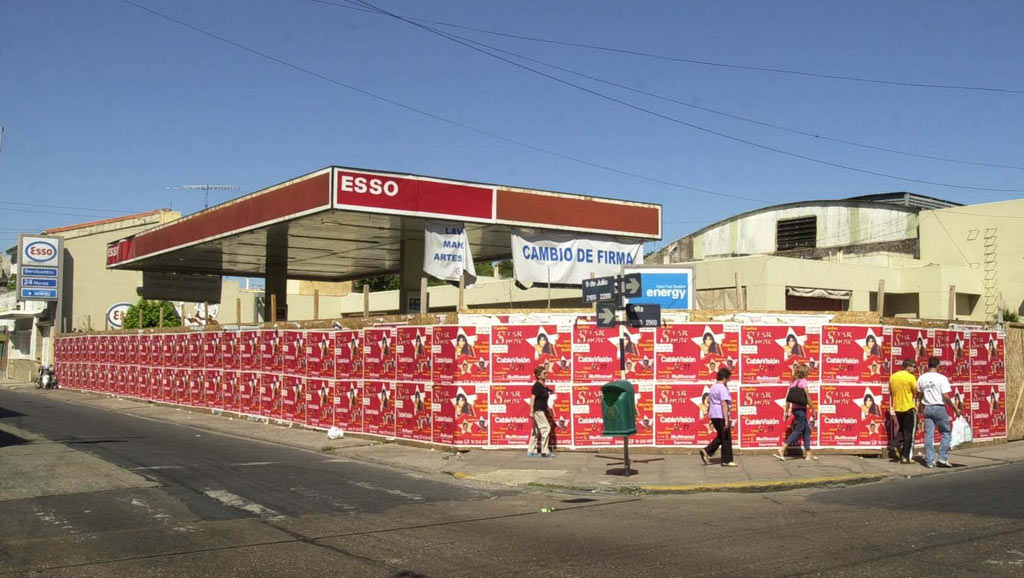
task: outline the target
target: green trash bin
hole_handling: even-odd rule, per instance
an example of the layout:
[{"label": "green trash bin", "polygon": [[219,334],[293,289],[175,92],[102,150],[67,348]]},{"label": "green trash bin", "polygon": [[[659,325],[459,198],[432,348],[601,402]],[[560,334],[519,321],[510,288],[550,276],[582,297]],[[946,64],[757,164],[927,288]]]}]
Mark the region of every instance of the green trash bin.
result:
[{"label": "green trash bin", "polygon": [[608,436],[627,436],[637,433],[636,421],[635,394],[634,386],[629,382],[624,380],[620,380],[607,383],[602,386],[602,413],[604,430],[601,435]]}]

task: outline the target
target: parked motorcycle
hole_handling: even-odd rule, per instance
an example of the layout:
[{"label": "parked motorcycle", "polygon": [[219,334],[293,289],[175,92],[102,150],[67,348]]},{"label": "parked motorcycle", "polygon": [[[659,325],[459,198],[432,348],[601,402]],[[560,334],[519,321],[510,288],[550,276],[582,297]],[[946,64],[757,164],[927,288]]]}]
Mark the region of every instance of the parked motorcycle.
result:
[{"label": "parked motorcycle", "polygon": [[38,374],[35,380],[36,385],[36,389],[55,389],[59,387],[53,366],[51,365],[41,365],[39,368]]}]

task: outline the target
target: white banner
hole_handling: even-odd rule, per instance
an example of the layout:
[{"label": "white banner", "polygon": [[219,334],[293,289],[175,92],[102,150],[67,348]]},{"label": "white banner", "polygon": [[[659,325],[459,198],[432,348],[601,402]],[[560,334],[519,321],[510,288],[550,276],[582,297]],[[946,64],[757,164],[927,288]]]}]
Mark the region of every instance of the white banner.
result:
[{"label": "white banner", "polygon": [[533,234],[514,228],[512,234],[513,261],[516,280],[525,285],[541,283],[579,285],[593,273],[598,277],[617,275],[621,267],[643,263],[643,243],[624,243],[603,238],[584,235],[546,232]]},{"label": "white banner", "polygon": [[428,221],[425,226],[424,263],[423,268],[424,272],[439,279],[457,282],[465,270],[466,276],[466,286],[472,285],[476,281],[475,268],[467,235],[464,224],[446,222]]}]

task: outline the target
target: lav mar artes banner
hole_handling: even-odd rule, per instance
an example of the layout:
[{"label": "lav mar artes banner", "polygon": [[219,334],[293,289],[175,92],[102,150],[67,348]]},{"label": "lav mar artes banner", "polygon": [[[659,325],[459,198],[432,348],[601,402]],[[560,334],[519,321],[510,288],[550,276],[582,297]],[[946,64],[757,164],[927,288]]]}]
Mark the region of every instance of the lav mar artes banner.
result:
[{"label": "lav mar artes banner", "polygon": [[792,370],[799,364],[806,364],[811,371],[807,381],[817,381],[820,377],[819,358],[820,328],[795,325],[756,325],[758,326],[742,326],[740,350],[742,368],[740,381],[744,384],[773,383],[789,383],[792,379]]},{"label": "lav mar artes banner", "polygon": [[429,327],[420,326],[397,327],[397,343],[396,347],[397,361],[397,379],[404,381],[426,382],[431,379],[431,340],[432,333]]},{"label": "lav mar artes banner", "polygon": [[820,389],[820,446],[838,448],[845,447],[884,447],[887,442],[887,436],[884,426],[884,419],[889,407],[887,385],[873,384],[859,384],[857,385],[822,385]]},{"label": "lav mar artes banner", "polygon": [[975,331],[970,333],[970,353],[971,381],[976,384],[994,384],[1005,383],[1005,336],[996,332],[986,331]]},{"label": "lav mar artes banner", "polygon": [[603,328],[588,324],[577,324],[574,329],[572,351],[573,349],[573,380],[574,384],[595,383],[604,383],[618,379],[621,374],[619,355],[619,331],[618,327]]},{"label": "lav mar artes banner", "polygon": [[827,325],[822,328],[821,341],[821,382],[829,384],[840,384],[863,383],[880,384],[887,383],[891,373],[891,352],[892,328],[879,326]]},{"label": "lav mar artes banner", "polygon": [[572,348],[572,325],[497,325],[491,328],[492,341],[491,346],[493,368],[492,373],[492,383],[514,384],[519,383],[531,383],[535,380],[534,369],[542,365],[548,372],[547,383],[569,383],[572,378],[571,366]]},{"label": "lav mar artes banner", "polygon": [[658,382],[706,382],[714,380],[717,372],[721,367],[729,368],[733,373],[733,379],[738,379],[739,341],[739,324],[673,324],[664,325],[657,330],[656,356],[657,378]]}]

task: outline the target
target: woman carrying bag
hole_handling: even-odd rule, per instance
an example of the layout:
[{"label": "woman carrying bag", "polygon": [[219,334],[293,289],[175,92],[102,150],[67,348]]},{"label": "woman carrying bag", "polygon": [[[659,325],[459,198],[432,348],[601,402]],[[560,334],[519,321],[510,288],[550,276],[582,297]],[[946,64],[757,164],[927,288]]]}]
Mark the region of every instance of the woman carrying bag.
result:
[{"label": "woman carrying bag", "polygon": [[818,459],[810,452],[811,429],[808,419],[809,401],[807,390],[808,384],[806,379],[810,371],[808,365],[800,364],[793,369],[793,380],[787,394],[783,420],[787,420],[791,414],[794,418],[791,433],[784,441],[774,456],[781,460],[786,460],[785,453],[787,447],[803,438],[804,460]]}]

